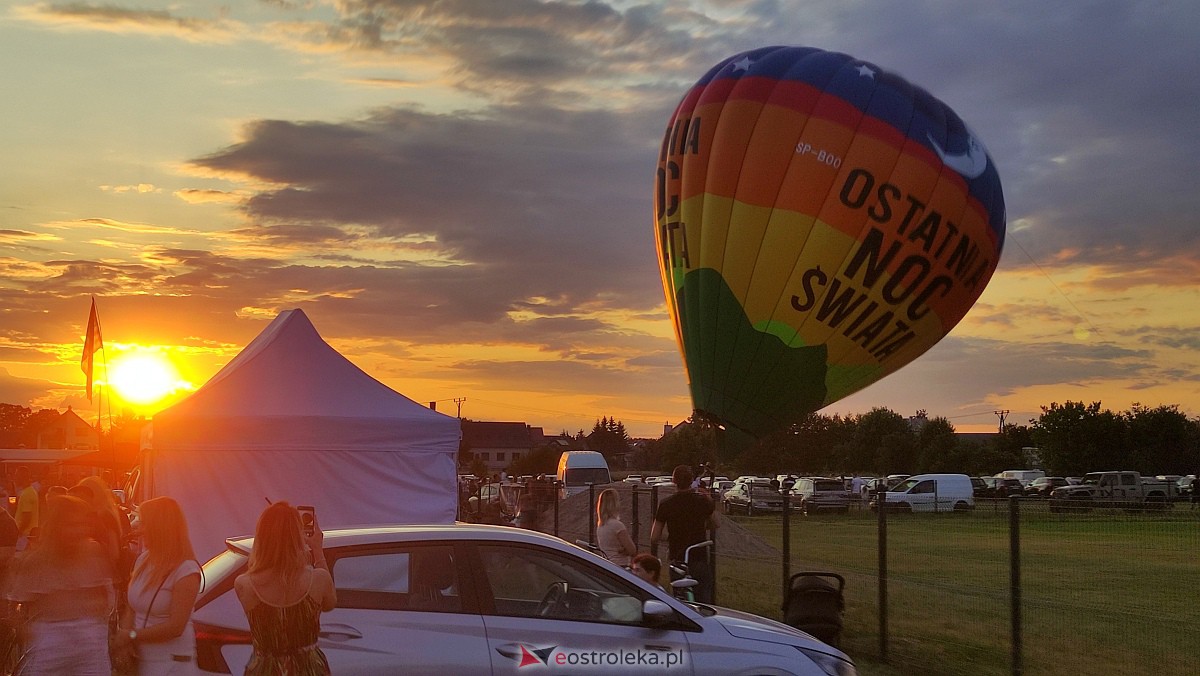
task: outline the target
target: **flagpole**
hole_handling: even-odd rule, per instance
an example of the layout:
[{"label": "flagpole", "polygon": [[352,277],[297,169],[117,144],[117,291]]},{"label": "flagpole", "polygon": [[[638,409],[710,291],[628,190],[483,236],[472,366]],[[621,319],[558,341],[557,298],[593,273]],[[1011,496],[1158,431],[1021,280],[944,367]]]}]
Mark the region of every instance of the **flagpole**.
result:
[{"label": "flagpole", "polygon": [[[101,390],[97,412],[98,443],[102,441],[103,435],[100,422],[104,395],[107,391],[109,404],[108,413],[110,438],[110,442],[112,449],[112,476],[115,478],[117,471],[117,455],[115,445],[115,438],[112,438],[112,411],[110,383],[107,367],[106,349],[102,341],[100,348],[104,375],[104,386]],[[97,330],[102,337],[103,334],[98,312],[97,313]]]}]

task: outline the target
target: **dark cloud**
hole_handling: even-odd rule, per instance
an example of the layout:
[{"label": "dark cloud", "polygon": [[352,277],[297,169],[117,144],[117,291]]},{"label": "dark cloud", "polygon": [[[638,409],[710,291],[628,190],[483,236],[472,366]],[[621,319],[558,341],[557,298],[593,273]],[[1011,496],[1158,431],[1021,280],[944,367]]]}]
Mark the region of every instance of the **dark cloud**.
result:
[{"label": "dark cloud", "polygon": [[30,406],[32,402],[45,396],[48,391],[53,390],[63,389],[61,385],[48,381],[39,379],[23,378],[11,375],[6,368],[0,366],[0,403],[9,403],[24,406]]},{"label": "dark cloud", "polygon": [[391,272],[338,270],[340,276],[383,275],[379,289],[421,289],[422,307],[457,308],[461,321],[491,321],[516,308],[554,314],[556,308],[653,307],[661,303],[661,288],[653,264],[653,232],[649,210],[653,155],[648,115],[619,115],[602,111],[570,112],[546,108],[497,108],[478,116],[433,115],[412,110],[384,111],[359,122],[341,124],[264,121],[247,128],[244,142],[195,161],[201,168],[283,186],[259,193],[245,203],[246,215],[260,228],[238,230],[240,236],[318,240],[337,235],[337,228],[352,224],[385,241],[428,236],[438,256],[454,264],[406,265]]}]

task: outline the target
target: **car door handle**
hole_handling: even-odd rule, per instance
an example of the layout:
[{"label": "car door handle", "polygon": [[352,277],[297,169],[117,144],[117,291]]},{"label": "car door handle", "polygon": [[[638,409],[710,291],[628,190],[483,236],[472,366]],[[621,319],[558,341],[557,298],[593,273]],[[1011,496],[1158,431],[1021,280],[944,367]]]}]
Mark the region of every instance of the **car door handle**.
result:
[{"label": "car door handle", "polygon": [[345,641],[351,639],[360,639],[363,637],[362,633],[353,627],[343,624],[335,623],[322,626],[319,636],[334,641]]}]

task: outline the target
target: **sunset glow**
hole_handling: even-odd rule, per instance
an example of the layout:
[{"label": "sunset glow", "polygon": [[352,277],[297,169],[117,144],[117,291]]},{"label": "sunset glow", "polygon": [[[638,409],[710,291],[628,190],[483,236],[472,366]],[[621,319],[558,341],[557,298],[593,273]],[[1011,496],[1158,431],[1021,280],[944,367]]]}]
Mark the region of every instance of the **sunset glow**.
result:
[{"label": "sunset glow", "polygon": [[154,351],[138,351],[115,360],[111,367],[110,373],[111,385],[116,396],[129,403],[146,407],[156,404],[181,387],[179,375],[173,363],[166,356]]},{"label": "sunset glow", "polygon": [[[1083,3],[1040,5],[1002,0],[989,12],[938,11],[945,3],[802,3],[677,0],[656,3],[570,0],[471,3],[407,2],[25,2],[0,10],[1,97],[0,234],[0,403],[60,410],[112,409],[150,417],[185,398],[216,374],[283,311],[301,308],[327,342],[374,379],[418,402],[479,421],[522,421],[554,432],[588,430],[603,415],[621,420],[632,436],[657,437],[693,413],[687,370],[668,311],[655,249],[656,171],[667,123],[691,87],[723,56],[770,45],[797,45],[853,55],[925,90],[955,110],[986,146],[1003,188],[1007,232],[992,280],[950,334],[903,368],[821,410],[825,414],[857,415],[877,408],[947,417],[960,432],[996,431],[1001,410],[1009,423],[1028,424],[1048,404],[1077,398],[1111,407],[1177,405],[1190,417],[1200,416],[1200,194],[1195,189],[1200,140],[1195,131],[1200,4],[1132,1],[1105,12]],[[91,398],[81,361],[92,296],[102,322],[104,350],[96,352]],[[782,127],[753,132],[754,143],[779,148],[782,163],[802,130]],[[778,321],[793,309],[807,265],[776,285]],[[781,242],[745,249],[787,258]],[[900,215],[926,198],[890,200]],[[758,272],[738,284],[767,284]],[[745,114],[767,104],[750,97]]]}]

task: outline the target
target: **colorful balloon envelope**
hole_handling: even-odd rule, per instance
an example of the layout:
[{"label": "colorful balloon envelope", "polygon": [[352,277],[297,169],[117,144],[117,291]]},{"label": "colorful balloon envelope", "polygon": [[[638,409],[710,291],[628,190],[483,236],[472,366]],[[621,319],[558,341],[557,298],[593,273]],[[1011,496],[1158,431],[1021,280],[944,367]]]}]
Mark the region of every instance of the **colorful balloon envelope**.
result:
[{"label": "colorful balloon envelope", "polygon": [[848,55],[803,47],[768,47],[734,55],[710,69],[683,98],[666,128],[658,164],[655,194],[656,237],[664,290],[684,358],[696,415],[756,437],[767,435],[896,371],[926,351],[954,327],[981,294],[997,265],[1005,235],[1005,212],[998,172],[982,143],[947,105],[898,76]]}]

